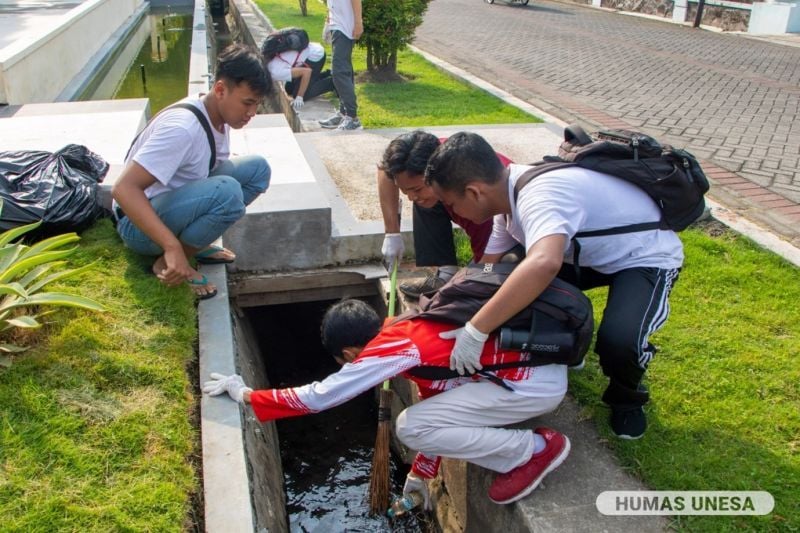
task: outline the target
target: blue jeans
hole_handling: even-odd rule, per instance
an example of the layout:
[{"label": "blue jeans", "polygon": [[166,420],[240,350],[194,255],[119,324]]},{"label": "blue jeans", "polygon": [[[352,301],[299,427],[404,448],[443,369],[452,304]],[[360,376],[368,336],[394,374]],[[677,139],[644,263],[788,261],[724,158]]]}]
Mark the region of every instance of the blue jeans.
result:
[{"label": "blue jeans", "polygon": [[[151,205],[161,220],[183,244],[200,249],[205,248],[220,237],[225,231],[245,214],[246,206],[267,189],[270,181],[271,169],[263,156],[239,156],[221,162],[207,179],[198,180],[166,193],[161,194],[151,199]],[[159,256],[163,254],[162,249],[130,221],[125,215],[117,224],[117,231],[127,247],[142,255]]]}]

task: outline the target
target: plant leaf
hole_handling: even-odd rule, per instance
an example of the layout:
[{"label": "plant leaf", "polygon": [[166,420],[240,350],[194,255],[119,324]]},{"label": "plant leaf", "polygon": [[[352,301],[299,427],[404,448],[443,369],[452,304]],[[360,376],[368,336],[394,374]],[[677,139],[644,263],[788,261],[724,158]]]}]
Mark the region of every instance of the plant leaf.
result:
[{"label": "plant leaf", "polygon": [[21,274],[41,264],[59,260],[64,258],[70,255],[76,251],[78,247],[74,247],[67,250],[45,252],[20,260],[16,262],[6,270],[0,273],[0,283],[6,283]]},{"label": "plant leaf", "polygon": [[68,233],[51,237],[38,242],[32,245],[23,253],[22,258],[27,258],[29,256],[59,248],[80,240],[80,237],[75,233]]},{"label": "plant leaf", "polygon": [[15,244],[11,245],[7,245],[0,249],[0,272],[4,271],[16,261],[26,247],[21,244]]},{"label": "plant leaf", "polygon": [[29,295],[22,284],[14,282],[7,284],[0,284],[0,295],[7,294],[14,294],[18,296],[26,299]]},{"label": "plant leaf", "polygon": [[7,323],[15,327],[24,328],[38,328],[42,326],[34,317],[30,316],[19,316],[12,319],[7,320]]},{"label": "plant leaf", "polygon": [[73,276],[94,268],[96,262],[91,263],[78,268],[56,272],[34,284],[29,287],[28,288],[29,293],[35,293],[48,284],[54,281]]},{"label": "plant leaf", "polygon": [[54,268],[60,267],[66,264],[66,261],[56,261],[37,266],[18,281],[22,286],[27,288],[33,281],[44,274],[48,271]]},{"label": "plant leaf", "polygon": [[0,246],[4,246],[11,242],[15,239],[28,232],[39,227],[42,223],[41,220],[34,223],[25,225],[10,229],[0,234]]},{"label": "plant leaf", "polygon": [[29,349],[29,347],[21,347],[16,345],[3,343],[0,346],[0,352],[13,353],[17,353],[25,351]]},{"label": "plant leaf", "polygon": [[55,305],[81,308],[98,311],[105,311],[105,307],[91,299],[80,296],[54,292],[46,292],[32,295],[25,299],[21,299],[9,306],[1,306],[8,309],[18,307],[34,305]]}]

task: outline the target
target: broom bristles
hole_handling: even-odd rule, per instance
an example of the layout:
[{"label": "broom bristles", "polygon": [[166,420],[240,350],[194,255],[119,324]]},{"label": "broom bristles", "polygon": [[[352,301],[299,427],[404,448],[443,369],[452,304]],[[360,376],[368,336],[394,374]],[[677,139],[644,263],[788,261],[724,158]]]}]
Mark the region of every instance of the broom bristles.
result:
[{"label": "broom bristles", "polygon": [[373,457],[369,489],[369,495],[370,515],[384,514],[389,506],[389,452],[391,421],[391,407],[392,391],[388,389],[380,389],[379,420]]}]

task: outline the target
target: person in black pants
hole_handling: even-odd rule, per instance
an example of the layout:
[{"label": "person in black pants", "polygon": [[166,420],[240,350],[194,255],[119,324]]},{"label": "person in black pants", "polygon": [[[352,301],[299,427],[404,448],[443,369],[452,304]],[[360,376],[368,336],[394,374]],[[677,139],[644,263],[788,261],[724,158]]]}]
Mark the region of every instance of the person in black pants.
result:
[{"label": "person in black pants", "polygon": [[451,360],[451,368],[481,368],[478,360],[488,335],[520,310],[531,303],[557,275],[583,289],[608,285],[609,292],[594,346],[604,373],[610,379],[602,400],[610,406],[610,428],[621,439],[637,439],[645,434],[647,423],[644,408],[650,395],[641,381],[656,351],[649,339],[666,321],[670,312],[669,295],[678,278],[684,257],[682,243],[674,230],[648,229],[608,235],[581,236],[581,232],[652,223],[661,219],[661,209],[643,189],[616,177],[580,167],[564,168],[543,173],[516,191],[518,181],[532,167],[513,164],[505,168],[497,162],[492,147],[478,134],[462,132],[452,136],[433,153],[426,168],[426,178],[439,199],[461,216],[480,222],[494,217],[493,233],[485,249],[484,262],[494,262],[515,242],[526,247],[526,256],[495,294],[458,332]]}]

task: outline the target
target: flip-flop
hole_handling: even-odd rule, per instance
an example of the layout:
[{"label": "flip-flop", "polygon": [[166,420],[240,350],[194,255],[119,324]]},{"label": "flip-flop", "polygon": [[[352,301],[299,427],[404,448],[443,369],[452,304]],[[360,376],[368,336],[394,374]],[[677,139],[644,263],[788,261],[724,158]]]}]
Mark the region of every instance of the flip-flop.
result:
[{"label": "flip-flop", "polygon": [[210,257],[216,254],[225,251],[225,249],[216,245],[212,245],[194,255],[194,258],[201,264],[226,264],[233,263],[235,259],[226,259]]},{"label": "flip-flop", "polygon": [[[202,278],[198,280],[191,279],[186,282],[193,286],[208,286],[209,282],[206,276],[202,274]],[[217,295],[218,292],[215,288],[213,291],[201,295],[196,293],[199,300],[204,300],[209,299]]]}]

